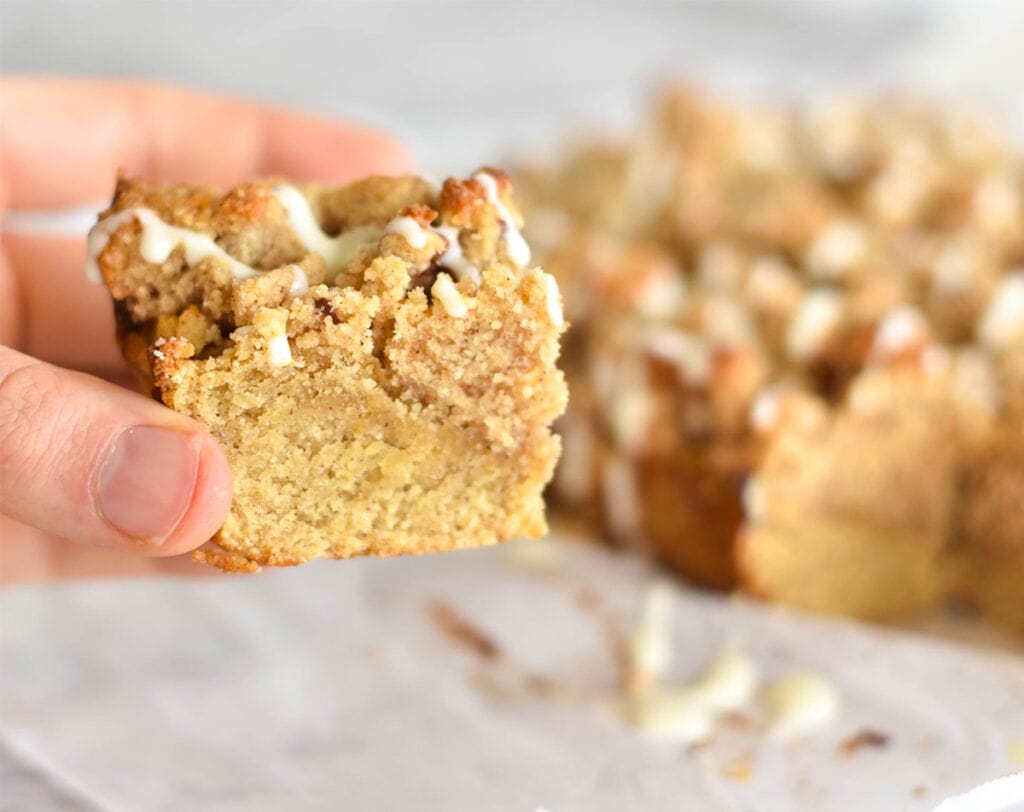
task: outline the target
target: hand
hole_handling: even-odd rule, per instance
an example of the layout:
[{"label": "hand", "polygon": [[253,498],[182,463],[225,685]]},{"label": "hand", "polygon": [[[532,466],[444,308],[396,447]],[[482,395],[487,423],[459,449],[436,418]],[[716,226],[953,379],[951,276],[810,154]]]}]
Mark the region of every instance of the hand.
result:
[{"label": "hand", "polygon": [[[114,340],[112,309],[106,290],[89,285],[84,278],[84,236],[68,238],[5,231],[0,249],[0,350],[0,578],[6,582],[67,575],[138,572],[197,567],[185,558],[169,559],[205,543],[223,522],[231,500],[230,470],[222,449],[198,423],[108,381],[128,380]],[[369,174],[409,172],[410,155],[390,138],[361,128],[164,87],[103,82],[4,79],[0,90],[0,206],[1,210],[55,210],[95,205],[109,198],[118,168],[154,182],[191,181],[225,187],[249,178],[277,174],[300,180],[344,181]]]}]

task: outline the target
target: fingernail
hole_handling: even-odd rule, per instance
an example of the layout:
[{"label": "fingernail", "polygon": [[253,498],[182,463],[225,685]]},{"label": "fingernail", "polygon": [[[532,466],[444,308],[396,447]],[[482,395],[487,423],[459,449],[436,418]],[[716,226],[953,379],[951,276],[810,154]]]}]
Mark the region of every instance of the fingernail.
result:
[{"label": "fingernail", "polygon": [[189,505],[195,485],[199,459],[199,446],[191,436],[171,429],[143,426],[126,429],[120,434],[102,465],[97,478],[96,501],[100,512],[111,525],[124,534],[159,544],[175,529]]}]

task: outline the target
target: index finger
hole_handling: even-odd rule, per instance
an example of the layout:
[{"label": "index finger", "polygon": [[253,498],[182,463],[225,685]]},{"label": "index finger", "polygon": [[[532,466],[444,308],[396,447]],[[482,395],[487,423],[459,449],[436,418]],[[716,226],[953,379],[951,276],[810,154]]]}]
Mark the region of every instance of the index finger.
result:
[{"label": "index finger", "polygon": [[55,208],[91,203],[109,197],[118,170],[154,182],[188,181],[226,187],[257,176],[282,175],[299,181],[314,180],[339,183],[372,174],[397,174],[413,170],[411,154],[393,138],[357,125],[332,123],[313,116],[169,87],[105,81],[77,81],[6,77],[0,87],[0,152],[3,156],[0,207],[19,209]]}]

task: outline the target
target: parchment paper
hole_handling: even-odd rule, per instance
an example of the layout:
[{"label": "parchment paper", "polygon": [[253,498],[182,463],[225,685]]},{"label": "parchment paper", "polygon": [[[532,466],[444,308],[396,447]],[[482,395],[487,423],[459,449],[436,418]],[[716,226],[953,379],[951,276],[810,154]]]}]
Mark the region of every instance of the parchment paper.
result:
[{"label": "parchment paper", "polygon": [[[1024,733],[1024,659],[851,622],[812,617],[679,587],[673,605],[674,679],[690,679],[726,640],[743,646],[761,664],[766,680],[795,668],[819,671],[836,685],[842,697],[842,715],[830,730],[790,746],[767,740],[754,713],[731,720],[705,747],[689,748],[649,740],[623,722],[617,708],[618,669],[610,642],[633,623],[653,576],[648,565],[626,556],[559,542],[553,556],[525,557],[513,547],[418,558],[318,563],[254,577],[81,584],[7,591],[0,599],[3,808],[13,810],[506,810],[518,812],[596,810],[928,810],[952,794],[1015,770],[1011,747]],[[435,621],[439,604],[479,632],[496,652],[448,633]],[[887,744],[845,752],[841,742],[864,729],[885,734]]]}]

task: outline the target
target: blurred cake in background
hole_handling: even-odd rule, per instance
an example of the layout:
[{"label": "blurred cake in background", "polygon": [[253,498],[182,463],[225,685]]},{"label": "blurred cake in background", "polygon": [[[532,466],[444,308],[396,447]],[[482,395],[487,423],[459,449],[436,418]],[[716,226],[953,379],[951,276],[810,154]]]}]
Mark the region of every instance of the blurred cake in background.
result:
[{"label": "blurred cake in background", "polygon": [[806,608],[872,618],[893,616],[957,595],[1012,625],[1024,626],[1024,154],[998,122],[969,110],[904,96],[835,100],[801,109],[727,103],[683,88],[663,93],[648,121],[623,143],[584,143],[552,165],[524,167],[517,180],[525,198],[527,238],[563,290],[570,329],[563,347],[571,394],[569,411],[559,424],[565,447],[553,490],[558,505],[606,537],[648,549],[699,583],[749,592]]}]

